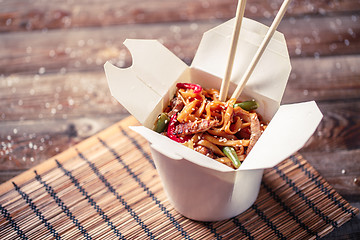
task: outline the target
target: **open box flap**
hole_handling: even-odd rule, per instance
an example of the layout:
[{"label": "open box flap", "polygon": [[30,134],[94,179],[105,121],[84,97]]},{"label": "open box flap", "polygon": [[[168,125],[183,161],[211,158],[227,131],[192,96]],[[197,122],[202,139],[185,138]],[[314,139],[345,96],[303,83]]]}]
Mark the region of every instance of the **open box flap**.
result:
[{"label": "open box flap", "polygon": [[[104,67],[110,90],[113,96],[141,123],[147,127],[152,126],[157,116],[163,109],[163,105],[168,103],[177,81],[188,81],[192,72],[202,71],[221,79],[226,67],[226,60],[229,48],[233,24],[233,19],[205,33],[193,63],[190,68],[172,53],[156,40],[127,40],[123,43],[127,46],[133,57],[133,63],[131,67],[124,69],[118,68],[107,62]],[[271,113],[266,115],[272,116],[272,112],[276,113],[270,124],[242,165],[239,170],[268,168],[275,165],[302,147],[315,130],[321,118],[321,114],[314,102],[283,106],[276,112],[279,103],[280,103],[291,68],[285,40],[283,34],[276,32],[273,38],[244,90],[244,94],[252,93],[251,96],[259,96],[265,101],[261,104],[266,111],[271,106]],[[231,80],[236,83],[247,66],[266,32],[268,27],[249,19],[244,19],[240,36],[233,74]],[[169,156],[177,156],[205,167],[224,172],[234,171],[224,165],[152,131],[144,127],[136,127],[135,130],[157,147],[162,147]],[[207,78],[204,81],[215,81]],[[197,83],[195,78],[192,82]]]},{"label": "open box flap", "polygon": [[[264,53],[248,81],[244,91],[249,90],[280,102],[282,98],[291,69],[290,61],[285,38],[281,32],[275,32]],[[191,67],[196,68],[222,78],[225,76],[227,61],[230,49],[233,29],[236,19],[232,19],[208,31],[204,34],[192,63]],[[258,22],[247,18],[243,18],[231,78],[231,82],[238,84],[266,34],[268,27]]]},{"label": "open box flap", "polygon": [[141,40],[127,39],[124,43],[131,53],[133,61],[132,66],[128,68],[119,68],[108,62],[104,65],[106,75],[111,93],[140,123],[144,124],[151,113],[175,82],[188,66],[178,58],[164,46],[156,40]]},{"label": "open box flap", "polygon": [[315,102],[311,101],[312,102],[307,102],[285,105],[280,106],[280,107],[264,132],[242,164],[240,168],[241,170],[250,169],[258,169],[274,167],[274,166],[282,161],[301,148],[313,134],[321,120],[323,115],[321,113]]}]

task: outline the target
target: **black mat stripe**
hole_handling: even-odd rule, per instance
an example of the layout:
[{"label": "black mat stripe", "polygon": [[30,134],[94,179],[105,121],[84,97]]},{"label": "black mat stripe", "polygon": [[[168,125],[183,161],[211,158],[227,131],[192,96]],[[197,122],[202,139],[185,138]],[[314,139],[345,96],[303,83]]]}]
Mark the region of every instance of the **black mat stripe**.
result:
[{"label": "black mat stripe", "polygon": [[6,208],[5,208],[0,204],[1,213],[4,217],[10,224],[14,230],[21,239],[27,240],[28,238],[20,228],[17,224],[12,218],[10,214],[7,210]]},{"label": "black mat stripe", "polygon": [[119,127],[123,135],[127,137],[132,143],[142,154],[148,161],[153,167],[155,169],[156,167],[154,163],[152,158],[151,157],[141,146],[137,141],[137,140],[130,136],[123,128]]},{"label": "black mat stripe", "polygon": [[85,228],[81,225],[79,221],[72,213],[69,209],[64,203],[57,195],[53,188],[43,180],[39,174],[35,171],[34,171],[36,175],[35,177],[37,181],[43,185],[50,196],[51,196],[66,215],[75,225],[80,231],[87,240],[91,240],[92,238],[88,233]]},{"label": "black mat stripe", "polygon": [[125,238],[112,222],[111,223],[110,219],[100,207],[89,195],[85,190],[83,187],[81,187],[78,181],[72,174],[72,173],[64,168],[61,163],[56,160],[55,160],[59,168],[63,171],[65,175],[69,177],[72,182],[82,195],[87,199],[90,204],[108,225],[114,232],[117,237],[119,237],[119,239],[125,240]]},{"label": "black mat stripe", "polygon": [[251,235],[251,234],[240,222],[237,218],[232,218],[233,223],[240,229],[243,234],[245,234],[245,236],[247,236],[249,240],[253,240],[256,239],[252,236]]},{"label": "black mat stripe", "polygon": [[314,176],[314,174],[303,165],[300,162],[296,156],[290,156],[290,158],[293,162],[294,163],[299,166],[299,167],[310,180],[315,183],[315,184],[327,197],[329,199],[333,201],[335,205],[339,207],[343,211],[347,213],[350,213],[353,218],[356,214],[352,209],[348,209],[346,208],[344,203],[342,203],[335,197],[333,193],[331,193],[329,189],[323,185],[323,183]]},{"label": "black mat stripe", "polygon": [[251,207],[266,224],[272,229],[279,239],[285,240],[286,238],[269,219],[265,214],[264,212],[260,210],[256,204],[253,204]]},{"label": "black mat stripe", "polygon": [[54,238],[60,240],[61,238],[59,234],[57,232],[44,216],[42,214],[40,211],[33,202],[31,198],[16,185],[15,182],[12,182],[16,190],[26,202],[28,204],[35,214],[42,222],[50,232],[53,236]]},{"label": "black mat stripe", "polygon": [[266,189],[276,202],[278,202],[281,207],[299,224],[301,228],[307,231],[310,235],[315,236],[316,236],[316,239],[319,239],[318,233],[313,231],[301,221],[297,215],[292,211],[290,207],[288,207],[274,191],[264,182],[262,182],[262,186]]},{"label": "black mat stripe", "polygon": [[216,228],[213,227],[212,223],[208,222],[204,222],[204,224],[211,232],[212,233],[213,233],[217,240],[221,240],[222,238],[222,236],[217,233]]},{"label": "black mat stripe", "polygon": [[140,179],[131,169],[121,158],[114,149],[113,149],[105,142],[102,139],[98,138],[99,142],[111,152],[121,165],[125,168],[128,173],[148,195],[168,218],[170,221],[181,234],[185,239],[192,239],[189,235],[180,225],[172,215],[166,208],[156,197],[152,192]]},{"label": "black mat stripe", "polygon": [[89,166],[92,170],[105,185],[111,193],[115,194],[114,195],[135,220],[150,238],[151,239],[156,239],[151,231],[136,213],[128,204],[123,198],[121,195],[119,195],[113,187],[105,177],[100,172],[94,163],[90,162],[83,154],[76,149],[80,158],[84,160]]},{"label": "black mat stripe", "polygon": [[319,209],[315,206],[317,205],[315,204],[310,200],[308,198],[295,184],[292,180],[288,178],[285,173],[284,173],[276,166],[274,168],[279,176],[288,184],[291,188],[306,204],[309,208],[313,210],[313,212],[322,218],[326,223],[327,224],[331,224],[335,229],[338,225],[338,223],[327,216]]}]

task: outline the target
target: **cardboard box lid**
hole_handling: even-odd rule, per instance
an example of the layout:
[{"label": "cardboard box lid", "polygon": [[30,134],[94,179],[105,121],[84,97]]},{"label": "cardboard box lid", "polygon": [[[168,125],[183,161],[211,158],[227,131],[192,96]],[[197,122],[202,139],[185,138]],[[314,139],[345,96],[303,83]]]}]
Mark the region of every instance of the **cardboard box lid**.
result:
[{"label": "cardboard box lid", "polygon": [[[175,88],[175,83],[189,67],[156,40],[126,40],[125,44],[131,52],[133,59],[133,65],[126,69],[120,69],[107,62],[104,67],[111,93],[121,104],[145,126],[150,126],[155,115],[159,114],[163,109],[161,104],[166,94]],[[239,170],[261,169],[274,166],[294,152],[300,149],[315,130],[321,119],[322,115],[314,102],[282,106],[271,121],[269,126],[242,165]],[[269,101],[280,103],[288,78],[291,68],[288,53],[284,36],[277,32],[269,44],[258,65],[245,88],[244,93],[249,92],[262,96]],[[221,79],[226,67],[226,59],[229,51],[233,19],[205,33],[198,50],[191,68],[196,68],[217,76]],[[256,50],[267,30],[267,27],[257,22],[245,18],[242,27],[231,81],[236,83],[252,58]],[[162,147],[168,156],[179,156],[173,159],[182,158],[208,168],[229,172],[233,170],[222,164],[185,147],[144,127],[132,128],[142,135],[151,143]],[[278,108],[272,108],[274,113]]]},{"label": "cardboard box lid", "polygon": [[143,40],[127,39],[124,43],[131,53],[133,61],[131,66],[127,68],[119,68],[113,65],[109,62],[105,63],[104,67],[110,91],[114,98],[118,100],[139,122],[143,124],[163,97],[188,66],[160,43],[156,40]]},{"label": "cardboard box lid", "polygon": [[[104,67],[111,93],[140,123],[144,124],[153,110],[170,89],[175,86],[175,83],[188,66],[156,40],[143,40],[127,39],[124,43],[131,53],[133,62],[131,67],[124,69],[118,68],[107,62]],[[254,92],[274,100],[280,103],[291,69],[285,38],[281,33],[275,32],[273,37],[244,89],[244,93]],[[222,79],[225,73],[227,57],[229,53],[230,43],[234,18],[206,32],[203,36],[191,67],[207,72]],[[244,18],[240,35],[231,81],[237,83],[250,62],[266,33],[268,27],[253,20]]]},{"label": "cardboard box lid", "polygon": [[[291,69],[290,61],[285,38],[282,33],[276,31],[274,34],[253,73],[250,77],[243,92],[251,91],[272,99],[280,103],[284,92]],[[230,49],[233,29],[236,19],[232,19],[204,33],[196,54],[192,63],[191,67],[196,68],[214,75],[222,79],[225,75],[227,61]],[[237,85],[241,79],[266,34],[268,27],[258,22],[247,18],[243,18],[243,22],[241,28],[232,73],[230,81]]]}]

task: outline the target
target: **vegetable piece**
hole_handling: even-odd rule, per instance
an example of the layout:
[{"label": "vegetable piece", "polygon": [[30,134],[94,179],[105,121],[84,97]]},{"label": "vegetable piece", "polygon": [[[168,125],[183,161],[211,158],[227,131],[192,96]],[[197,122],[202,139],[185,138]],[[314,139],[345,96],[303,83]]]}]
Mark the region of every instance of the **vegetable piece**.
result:
[{"label": "vegetable piece", "polygon": [[240,167],[241,163],[239,160],[235,150],[233,147],[223,147],[223,149],[222,150],[225,155],[231,160],[233,165],[235,169],[238,169]]},{"label": "vegetable piece", "polygon": [[197,84],[185,83],[177,83],[176,87],[178,88],[187,89],[192,89],[194,93],[200,93],[202,92],[202,88],[201,86]]},{"label": "vegetable piece", "polygon": [[170,120],[169,116],[165,113],[161,113],[158,117],[153,130],[156,132],[161,133],[165,131],[170,121]]},{"label": "vegetable piece", "polygon": [[177,142],[182,143],[183,143],[189,140],[193,136],[189,136],[179,137],[175,134],[175,129],[177,124],[175,123],[178,123],[177,118],[177,114],[172,115],[172,116],[168,125],[167,132],[167,136],[171,139]]},{"label": "vegetable piece", "polygon": [[245,101],[240,103],[236,103],[232,106],[235,108],[236,107],[240,107],[245,110],[247,111],[254,110],[258,108],[258,103],[254,100],[250,100],[252,101]]}]

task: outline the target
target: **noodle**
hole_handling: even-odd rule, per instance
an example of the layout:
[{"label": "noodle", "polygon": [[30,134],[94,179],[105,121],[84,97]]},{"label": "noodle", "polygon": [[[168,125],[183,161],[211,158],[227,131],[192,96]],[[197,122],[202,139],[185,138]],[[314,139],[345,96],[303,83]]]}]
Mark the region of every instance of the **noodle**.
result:
[{"label": "noodle", "polygon": [[210,142],[211,142],[216,145],[221,146],[229,146],[233,147],[240,146],[249,146],[250,140],[230,140],[226,138],[217,138],[208,134],[204,134],[203,137]]},{"label": "noodle", "polygon": [[[175,96],[163,113],[168,115],[168,126],[160,132],[164,135],[216,160],[228,166],[235,168],[241,163],[235,164],[232,156],[229,157],[229,152],[233,152],[237,161],[243,161],[249,153],[264,130],[267,124],[259,120],[260,116],[253,110],[248,111],[239,106],[239,102],[233,98],[229,99],[225,102],[218,101],[219,91],[215,89],[202,89],[199,85],[186,83],[179,83]],[[233,149],[230,151],[224,149],[229,147]],[[257,108],[257,103],[255,102]]]}]

